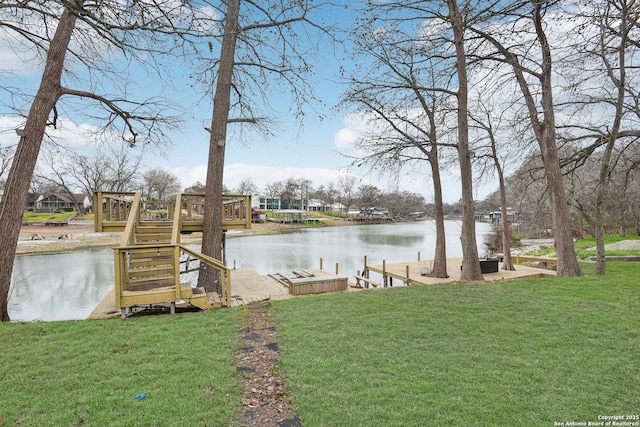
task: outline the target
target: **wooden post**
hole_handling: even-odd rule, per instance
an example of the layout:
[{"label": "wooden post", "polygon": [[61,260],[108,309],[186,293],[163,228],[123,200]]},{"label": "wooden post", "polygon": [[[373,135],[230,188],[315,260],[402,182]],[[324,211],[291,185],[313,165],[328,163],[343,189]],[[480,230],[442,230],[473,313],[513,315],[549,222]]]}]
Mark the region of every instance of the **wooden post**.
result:
[{"label": "wooden post", "polygon": [[323,258],[320,258],[320,270],[323,270]]},{"label": "wooden post", "polygon": [[409,286],[410,284],[409,269],[409,265],[406,265],[406,285]]},{"label": "wooden post", "polygon": [[103,219],[102,204],[102,192],[95,192],[93,196],[93,201],[94,223],[94,232],[102,232],[102,223]]},{"label": "wooden post", "polygon": [[421,253],[422,252],[418,251],[418,255],[417,260],[419,263],[421,260]]},{"label": "wooden post", "polygon": [[387,288],[387,281],[388,283],[386,272],[386,260],[383,260],[382,274],[383,276],[383,287]]},{"label": "wooden post", "polygon": [[367,265],[367,257],[365,254],[364,259],[364,266],[363,271],[362,273],[363,277],[367,277],[368,279],[369,275]]},{"label": "wooden post", "polygon": [[[175,301],[177,301],[181,300],[181,295],[180,272],[180,245],[174,245],[172,249],[173,249],[174,278],[175,296]],[[171,315],[175,313],[175,302],[173,302],[172,305],[172,311]]]},{"label": "wooden post", "polygon": [[123,308],[121,302],[122,291],[124,290],[124,285],[123,281],[124,273],[123,269],[124,265],[123,254],[127,252],[120,252],[119,248],[114,248],[114,255],[115,263],[114,261],[115,284],[115,292],[116,308],[119,309]]},{"label": "wooden post", "polygon": [[335,267],[335,274],[338,275],[339,273],[339,263],[336,262]]}]

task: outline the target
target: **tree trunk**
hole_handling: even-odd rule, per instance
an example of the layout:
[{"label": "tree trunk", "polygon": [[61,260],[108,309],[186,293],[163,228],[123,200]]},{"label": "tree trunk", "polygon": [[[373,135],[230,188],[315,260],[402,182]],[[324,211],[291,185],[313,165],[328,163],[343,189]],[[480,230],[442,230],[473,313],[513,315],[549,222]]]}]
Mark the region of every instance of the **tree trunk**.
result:
[{"label": "tree trunk", "polygon": [[[49,48],[41,83],[29,112],[24,129],[24,135],[20,139],[4,189],[4,193],[0,206],[0,234],[3,239],[3,245],[0,245],[0,321],[9,321],[8,306],[8,298],[16,248],[30,184],[37,160],[49,115],[61,95],[61,78],[66,53],[76,21],[76,16],[66,7],[62,14]],[[83,0],[76,0],[75,5],[82,6]]]},{"label": "tree trunk", "polygon": [[[205,213],[203,227],[202,253],[215,259],[222,260],[222,249],[223,235],[221,211],[222,207],[223,179],[226,137],[230,105],[231,87],[234,64],[235,49],[238,33],[238,25],[240,0],[228,0],[227,4],[226,21],[222,44],[213,109],[210,137],[210,147],[208,159],[205,199]],[[206,278],[205,289],[219,291],[219,283],[216,287],[213,282],[220,282],[214,277]]]},{"label": "tree trunk", "polygon": [[446,235],[444,221],[444,213],[441,178],[439,168],[437,146],[433,145],[429,157],[429,162],[431,166],[433,186],[434,186],[434,218],[436,230],[436,242],[433,267],[428,277],[443,278],[448,278],[446,251]]},{"label": "tree trunk", "polygon": [[503,265],[501,269],[511,271],[515,270],[512,260],[511,253],[511,240],[512,236],[511,227],[507,217],[506,185],[505,184],[504,174],[497,157],[496,153],[494,152],[494,158],[496,161],[496,168],[498,175],[501,206],[502,223],[503,259]]},{"label": "tree trunk", "polygon": [[604,275],[606,270],[605,246],[604,243],[604,230],[602,216],[602,210],[600,206],[596,203],[595,220],[594,226],[596,245],[596,273],[599,275]]},{"label": "tree trunk", "polygon": [[[581,272],[575,252],[573,240],[573,230],[571,224],[568,205],[565,192],[562,172],[559,161],[556,143],[556,136],[551,65],[552,61],[550,49],[543,27],[541,13],[541,3],[534,2],[534,8],[533,19],[542,53],[542,70],[540,74],[541,98],[543,117],[543,122],[538,124],[537,113],[531,119],[541,150],[552,207],[552,217],[554,228],[554,243],[558,262],[557,267],[557,276],[562,277],[580,276]],[[527,103],[533,102],[527,99]]]},{"label": "tree trunk", "polygon": [[543,152],[545,167],[545,172],[550,196],[552,211],[552,219],[554,227],[554,244],[558,261],[557,268],[557,277],[569,277],[582,275],[578,264],[573,241],[573,231],[570,219],[569,211],[569,207],[564,189],[563,177],[558,158],[557,149],[555,143],[555,135],[546,135],[543,140],[545,148]]},{"label": "tree trunk", "polygon": [[456,67],[459,87],[457,95],[458,105],[457,113],[458,131],[458,143],[457,147],[461,176],[462,198],[462,226],[461,239],[463,258],[463,262],[461,274],[461,280],[466,281],[483,280],[479,262],[475,226],[475,210],[473,196],[473,185],[471,159],[469,148],[468,119],[468,86],[466,70],[466,58],[464,46],[464,25],[462,17],[458,9],[456,0],[448,0],[449,14],[454,35],[454,43],[456,50]]}]

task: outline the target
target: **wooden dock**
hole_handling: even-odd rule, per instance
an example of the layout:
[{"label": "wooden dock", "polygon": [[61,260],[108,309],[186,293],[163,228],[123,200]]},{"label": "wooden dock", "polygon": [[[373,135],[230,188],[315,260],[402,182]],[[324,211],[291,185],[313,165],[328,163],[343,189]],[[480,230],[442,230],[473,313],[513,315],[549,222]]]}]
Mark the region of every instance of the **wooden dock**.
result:
[{"label": "wooden dock", "polygon": [[[433,278],[422,275],[430,269],[432,261],[415,261],[366,265],[367,273],[373,281],[379,284],[379,288],[390,286],[423,285],[434,285],[460,282],[462,258],[447,260],[449,278]],[[288,287],[274,278],[262,275],[250,268],[231,270],[231,289],[233,306],[239,306],[267,299],[277,300],[286,299],[291,297]],[[488,273],[483,276],[485,281],[505,281],[530,278],[545,277],[554,277],[557,272],[540,268],[535,268],[516,264],[516,271],[508,271],[500,269],[497,273]],[[120,314],[115,305],[115,295],[113,289],[98,305],[89,317],[91,319],[113,317]],[[333,275],[321,269],[308,270],[316,276],[328,276]],[[348,291],[357,291],[362,289],[354,289],[353,279],[349,284]]]},{"label": "wooden dock", "polygon": [[277,300],[289,298],[290,296],[288,288],[274,280],[261,275],[252,269],[246,268],[231,270],[231,285],[233,306],[248,304],[252,302],[268,299]]},{"label": "wooden dock", "polygon": [[[432,285],[457,282],[461,280],[461,270],[462,258],[447,259],[447,266],[448,278],[433,278],[422,275],[430,270],[432,261],[422,261],[375,264],[366,266],[369,273],[374,273],[378,275],[375,279],[382,287],[386,286],[411,285]],[[552,276],[556,275],[555,271],[519,265],[515,265],[516,271],[501,270],[501,263],[498,273],[489,273],[483,275],[485,281],[504,281],[529,278]]]},{"label": "wooden dock", "polygon": [[[274,280],[261,275],[254,270],[247,268],[232,270],[231,277],[232,306],[236,306],[245,305],[250,303],[267,299],[277,300],[289,298],[290,296],[288,288]],[[115,300],[115,289],[112,289],[106,296],[97,306],[88,318],[93,319],[113,317],[120,315],[120,311],[116,309]]]}]

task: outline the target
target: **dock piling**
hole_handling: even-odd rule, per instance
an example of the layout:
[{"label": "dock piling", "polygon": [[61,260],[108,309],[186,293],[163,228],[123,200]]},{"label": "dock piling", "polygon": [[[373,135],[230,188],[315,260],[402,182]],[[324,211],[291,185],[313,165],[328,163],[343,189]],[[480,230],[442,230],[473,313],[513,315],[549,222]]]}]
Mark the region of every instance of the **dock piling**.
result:
[{"label": "dock piling", "polygon": [[383,260],[383,266],[382,270],[383,280],[383,287],[385,287],[385,289],[388,285],[388,279],[386,273],[386,260]]}]

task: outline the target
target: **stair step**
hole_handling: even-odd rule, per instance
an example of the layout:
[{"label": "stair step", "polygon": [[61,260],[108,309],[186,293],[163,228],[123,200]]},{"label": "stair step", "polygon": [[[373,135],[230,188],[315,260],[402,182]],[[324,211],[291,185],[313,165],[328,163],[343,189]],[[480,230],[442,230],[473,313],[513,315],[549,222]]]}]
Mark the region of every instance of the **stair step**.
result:
[{"label": "stair step", "polygon": [[172,247],[154,248],[152,247],[147,249],[143,248],[138,248],[130,250],[132,260],[142,259],[165,258],[172,258],[174,251]]},{"label": "stair step", "polygon": [[173,227],[171,226],[167,227],[155,226],[138,226],[137,230],[137,233],[160,233],[171,234]]},{"label": "stair step", "polygon": [[157,285],[158,287],[162,286],[173,285],[174,283],[174,274],[166,274],[164,275],[156,275],[149,277],[131,278],[127,280],[127,289],[129,289],[133,286],[148,285]]},{"label": "stair step", "polygon": [[165,266],[173,267],[172,257],[154,257],[152,258],[148,258],[132,259],[129,264],[129,269],[147,268],[155,268]]},{"label": "stair step", "polygon": [[140,278],[151,278],[169,276],[169,275],[173,277],[174,270],[172,264],[162,268],[152,267],[144,267],[132,269],[128,269],[128,276],[129,280]]},{"label": "stair step", "polygon": [[136,234],[135,239],[137,243],[141,243],[162,242],[171,242],[171,235],[161,234]]},{"label": "stair step", "polygon": [[141,226],[145,227],[149,226],[166,227],[172,227],[173,223],[173,220],[142,220],[142,221],[138,223],[139,228]]}]

